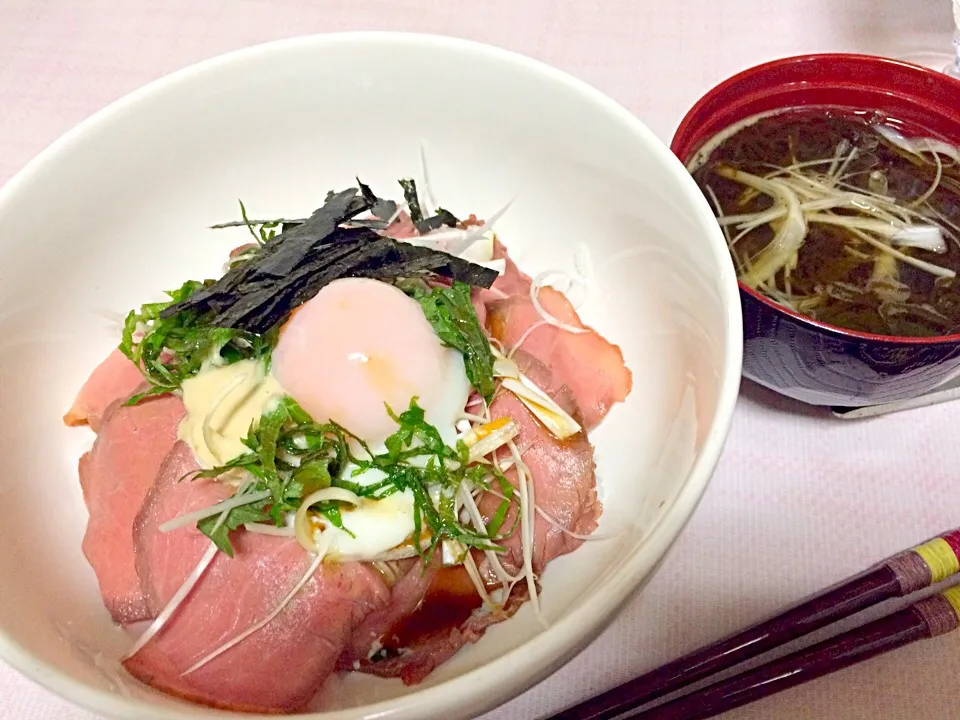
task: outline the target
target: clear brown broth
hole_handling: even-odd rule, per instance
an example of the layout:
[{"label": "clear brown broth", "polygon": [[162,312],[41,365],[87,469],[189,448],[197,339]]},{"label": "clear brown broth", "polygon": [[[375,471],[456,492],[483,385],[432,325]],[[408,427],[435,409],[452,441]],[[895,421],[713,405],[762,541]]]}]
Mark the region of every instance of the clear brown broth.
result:
[{"label": "clear brown broth", "polygon": [[[771,208],[775,200],[766,194],[746,191],[744,185],[716,174],[720,163],[759,176],[769,176],[775,169],[833,157],[844,140],[859,151],[843,170],[844,183],[860,191],[876,190],[877,172],[885,178],[886,194],[896,199],[898,205],[907,206],[921,198],[935,182],[938,170],[934,161],[921,162],[880,135],[875,127],[886,123],[908,137],[937,137],[919,128],[906,128],[880,115],[839,109],[811,108],[790,111],[761,119],[723,141],[693,175],[710,200],[709,186],[723,215],[741,215]],[[877,334],[918,337],[943,335],[960,332],[960,290],[956,279],[938,278],[901,261],[895,262],[898,293],[910,296],[901,302],[890,302],[889,293],[879,293],[871,285],[879,252],[843,228],[809,222],[807,234],[789,278],[790,297],[800,298],[794,309],[817,320],[848,329]],[[915,248],[897,248],[902,252],[960,274],[960,237],[948,224],[960,227],[960,170],[949,157],[942,156],[942,177],[937,188],[918,209],[944,228],[947,251],[941,254]],[[730,249],[739,271],[771,241],[776,230],[768,223],[745,235]],[[770,281],[778,293],[786,293],[784,270]],[[779,301],[784,300],[761,287],[757,290]],[[837,210],[842,215],[853,211]]]}]

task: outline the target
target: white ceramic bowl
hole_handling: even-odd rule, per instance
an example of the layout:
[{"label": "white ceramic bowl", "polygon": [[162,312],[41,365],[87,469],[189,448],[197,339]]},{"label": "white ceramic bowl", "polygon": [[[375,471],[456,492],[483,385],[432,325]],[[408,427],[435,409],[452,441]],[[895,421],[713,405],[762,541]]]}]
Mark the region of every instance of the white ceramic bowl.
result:
[{"label": "white ceramic bowl", "polygon": [[737,394],[741,356],[741,318],[734,271],[714,216],[684,168],[638,120],[602,94],[554,69],[504,51],[463,41],[415,35],[363,33],[311,37],[265,45],[213,59],[160,80],[101,111],[56,142],[0,191],[0,656],[26,675],[81,705],[110,717],[167,720],[226,715],[162,696],[117,673],[117,660],[129,641],[109,620],[80,547],[86,519],[75,464],[93,437],[88,431],[64,428],[59,419],[87,374],[119,339],[108,313],[123,312],[188,278],[213,275],[240,235],[207,231],[206,225],[236,217],[238,196],[256,216],[299,216],[319,205],[328,189],[347,187],[357,174],[384,195],[398,189],[394,179],[419,172],[422,143],[434,196],[447,208],[483,216],[517,198],[497,228],[524,270],[571,269],[578,246],[587,244],[594,273],[582,316],[622,347],[635,379],[633,393],[594,434],[604,511],[599,532],[619,534],[615,539],[593,542],[551,564],[543,577],[543,609],[552,626],[544,632],[527,608],[446,663],[418,687],[361,675],[332,679],[317,701],[318,718],[467,718],[503,702],[551,673],[589,643],[657,566],[698,503],[722,448]]}]

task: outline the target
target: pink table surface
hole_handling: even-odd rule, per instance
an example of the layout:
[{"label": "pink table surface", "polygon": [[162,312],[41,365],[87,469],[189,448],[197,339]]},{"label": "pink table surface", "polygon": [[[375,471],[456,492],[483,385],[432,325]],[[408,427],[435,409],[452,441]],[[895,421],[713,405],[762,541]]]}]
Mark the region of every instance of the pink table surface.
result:
[{"label": "pink table surface", "polygon": [[[0,182],[6,181],[57,136],[109,102],[166,73],[222,52],[277,38],[350,29],[392,29],[441,33],[476,39],[528,54],[587,80],[629,108],[667,142],[682,114],[706,89],[737,70],[774,57],[813,51],[856,51],[896,56],[949,46],[950,0],[783,0],[773,3],[745,0],[706,0],[573,2],[329,0],[131,0],[0,0]],[[488,720],[542,717],[775,611],[892,553],[960,523],[960,445],[954,437],[960,422],[960,402],[863,422],[843,423],[781,401],[757,387],[743,391],[725,455],[698,511],[659,574],[588,649],[550,679],[484,717]],[[812,720],[935,720],[958,717],[953,684],[960,673],[960,635],[924,642],[728,715],[732,719],[802,718]],[[70,705],[0,664],[0,719],[96,720],[92,714]]]}]

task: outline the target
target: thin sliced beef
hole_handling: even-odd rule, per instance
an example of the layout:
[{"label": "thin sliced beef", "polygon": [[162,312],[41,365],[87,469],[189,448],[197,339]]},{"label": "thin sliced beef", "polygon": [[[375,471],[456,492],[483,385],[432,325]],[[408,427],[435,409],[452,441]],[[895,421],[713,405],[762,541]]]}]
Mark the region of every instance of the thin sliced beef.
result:
[{"label": "thin sliced beef", "polygon": [[135,567],[133,528],[135,517],[154,481],[165,457],[176,442],[178,425],[185,411],[180,398],[170,395],[147,400],[129,408],[118,401],[107,411],[93,448],[81,458],[79,465],[80,482],[90,517],[81,547],[96,574],[104,602],[116,622],[125,624],[152,617],[145,602]]},{"label": "thin sliced beef", "polygon": [[384,234],[397,239],[406,239],[418,236],[419,234],[415,225],[407,212],[403,211],[399,215],[388,227],[385,231]]},{"label": "thin sliced beef", "polygon": [[[399,677],[407,686],[421,682],[436,668],[451,657],[464,646],[479,641],[488,626],[509,619],[529,597],[525,586],[517,584],[504,607],[493,613],[481,607],[480,599],[465,570],[460,566],[444,568],[438,572],[435,568],[425,579],[419,566],[409,570],[401,581],[410,583],[404,592],[408,593],[414,586],[425,585],[420,591],[421,601],[413,614],[408,610],[402,613],[395,613],[388,630],[382,633],[376,643],[383,646],[369,658],[369,647],[354,664],[346,663],[346,655],[341,661],[341,669],[354,668],[363,672],[383,677]],[[413,643],[404,642],[404,636],[411,631],[424,630]],[[453,615],[463,615],[455,624],[446,624],[442,621]],[[434,632],[429,629],[434,624],[438,627]]]},{"label": "thin sliced beef", "polygon": [[[578,335],[550,325],[544,325],[532,331],[523,342],[522,348],[552,369],[551,386],[542,388],[551,394],[565,384],[572,393],[581,412],[587,430],[594,428],[615,403],[624,401],[632,388],[632,377],[624,362],[621,350],[581,322],[574,308],[563,294],[547,286],[538,295],[543,309],[562,322],[589,330]],[[495,246],[495,256],[506,258],[506,272],[495,281],[492,290],[484,291],[478,296],[485,306],[487,330],[508,349],[513,348],[529,328],[542,320],[530,298],[531,278],[520,272],[499,243]]]},{"label": "thin sliced beef", "polygon": [[402,563],[406,571],[391,588],[389,603],[368,615],[355,630],[338,663],[338,668],[347,671],[357,669],[357,663],[365,663],[385,633],[415,611],[421,603],[430,584],[440,566],[438,562],[434,562],[424,571],[422,563],[418,558]]},{"label": "thin sliced beef", "polygon": [[[514,440],[533,479],[535,504],[554,520],[555,524],[548,521],[539,514],[535,516],[533,564],[534,571],[539,575],[550,560],[574,550],[583,543],[559,528],[581,535],[589,535],[596,527],[602,509],[597,497],[593,447],[583,432],[562,441],[551,435],[514,395],[502,390],[492,404],[490,410],[492,418],[510,417],[520,424],[520,433]],[[517,352],[515,358],[522,371],[538,386],[556,388],[548,391],[553,399],[566,411],[580,421],[580,412],[570,391],[551,377],[551,370],[523,350]],[[513,573],[522,567],[522,549],[519,526],[512,536],[498,543],[508,551],[499,558],[507,571]],[[487,520],[492,517],[501,502],[498,497],[486,495],[479,504],[481,512]],[[502,527],[513,527],[517,511],[511,508]],[[516,474],[512,470],[506,474],[512,483],[516,483]]]},{"label": "thin sliced beef", "polygon": [[[331,672],[352,631],[363,617],[388,602],[388,591],[376,572],[361,564],[323,564],[288,606],[267,626],[191,674],[182,675],[192,664],[270,614],[305,573],[313,560],[295,540],[244,532],[233,533],[234,559],[219,553],[197,585],[157,636],[123,664],[132,675],[165,692],[215,707],[250,712],[291,712],[301,709],[313,697]],[[191,526],[160,534],[156,524],[189,510],[211,505],[228,494],[228,489],[212,480],[177,481],[194,464],[188,448],[180,443],[168,460],[138,520],[137,533],[141,572],[153,603],[165,604],[199,560],[209,543]]]},{"label": "thin sliced beef", "polygon": [[[432,566],[425,572],[418,563],[409,569],[393,588],[389,605],[379,612],[372,613],[360,626],[339,664],[342,669],[354,669],[385,677],[399,677],[407,684],[419,683],[434,669],[468,643],[477,641],[488,626],[510,618],[528,597],[525,583],[517,583],[502,611],[493,614],[481,607],[472,584],[461,582],[459,587],[451,588],[448,580],[438,587],[438,576],[454,569]],[[554,438],[511,392],[502,391],[490,406],[492,417],[512,417],[522,427],[515,444],[523,450],[523,458],[533,478],[535,502],[555,521],[550,523],[538,514],[535,519],[533,567],[536,574],[541,574],[548,562],[579,547],[583,543],[561,529],[585,535],[596,528],[601,509],[597,496],[592,447],[583,432],[562,442]],[[475,600],[476,609],[454,624],[418,636],[412,643],[398,642],[394,633],[408,625],[411,612],[430,615],[432,602],[438,607],[462,606],[465,595]],[[521,349],[515,356],[521,370],[541,387],[558,387],[550,393],[556,402],[577,419],[581,419],[573,395],[567,387],[553,380],[550,369]],[[518,575],[523,565],[521,536],[518,526],[511,536],[499,542],[505,549],[500,561],[509,573]],[[480,499],[480,510],[488,523],[500,504],[500,498],[489,495]],[[482,574],[491,586],[497,583],[484,555],[474,553]],[[513,527],[517,512],[513,508],[508,514],[503,528]],[[515,484],[517,475],[511,470],[506,476]],[[370,654],[380,646],[393,651]],[[465,570],[455,569],[465,578]],[[440,592],[439,600],[431,597]]]},{"label": "thin sliced beef", "polygon": [[132,396],[144,382],[143,376],[135,365],[116,348],[93,372],[79,392],[72,406],[63,418],[66,425],[73,426],[88,424],[95,432],[99,432],[101,419],[108,407],[118,400],[124,400]]},{"label": "thin sliced beef", "polygon": [[229,485],[208,479],[191,480],[188,476],[200,468],[190,447],[181,441],[172,446],[139,510],[134,526],[134,541],[136,553],[136,569],[141,580],[146,601],[153,615],[158,614],[177,591],[188,574],[194,569],[211,542],[193,525],[189,525],[172,532],[164,533],[159,530],[160,525],[183,514],[208,507],[231,496],[234,491]]}]

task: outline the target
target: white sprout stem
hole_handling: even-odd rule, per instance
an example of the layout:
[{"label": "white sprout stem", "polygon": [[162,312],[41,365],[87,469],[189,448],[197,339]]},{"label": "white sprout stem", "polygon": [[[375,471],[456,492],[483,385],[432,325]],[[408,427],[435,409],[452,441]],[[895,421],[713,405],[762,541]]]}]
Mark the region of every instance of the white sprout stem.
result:
[{"label": "white sprout stem", "polygon": [[[834,162],[833,157],[821,159],[800,162],[796,162],[788,167],[795,170],[810,167],[815,167]],[[764,176],[767,180],[784,172],[783,166],[770,163],[762,163],[763,166],[771,169],[771,172]]]},{"label": "white sprout stem", "polygon": [[506,357],[512,358],[520,347],[530,336],[535,331],[540,328],[551,324],[546,319],[535,322],[525,330],[517,341],[509,350],[506,354]]},{"label": "white sprout stem", "polygon": [[871,198],[850,193],[840,196],[808,201],[801,204],[801,209],[806,212],[815,212],[840,208],[848,208],[871,213],[877,217],[893,224],[908,224],[910,220],[906,212],[896,215],[887,211],[875,204]]},{"label": "white sprout stem", "polygon": [[810,213],[807,217],[808,223],[823,224],[849,228],[854,228],[879,235],[889,239],[902,230],[904,227],[886,222],[872,219],[830,214],[831,213]]},{"label": "white sprout stem", "polygon": [[911,203],[911,207],[918,207],[923,205],[935,192],[941,183],[943,171],[943,165],[939,153],[934,152],[933,155],[936,165],[936,172],[934,180],[926,192]]},{"label": "white sprout stem", "polygon": [[533,610],[541,624],[545,629],[549,626],[542,614],[539,599],[536,583],[536,576],[533,569],[534,533],[534,525],[532,515],[532,507],[535,502],[532,478],[529,473],[529,469],[520,456],[514,443],[510,440],[506,445],[513,456],[520,499],[521,532],[523,563],[524,574]]},{"label": "white sprout stem", "polygon": [[[179,606],[191,591],[206,571],[218,552],[217,546],[212,541],[195,568],[191,572],[177,591],[150,625],[138,639],[123,659],[131,657],[146,645],[163,627]],[[211,535],[217,531],[225,521],[231,508],[222,510],[218,519],[211,531]],[[238,490],[233,499],[244,494],[250,483],[244,483]],[[245,497],[252,497],[257,494],[253,494]]]},{"label": "white sprout stem", "polygon": [[848,245],[844,245],[843,250],[846,253],[861,260],[868,261],[872,259],[870,255],[861,251],[857,250],[852,247]]},{"label": "white sprout stem", "polygon": [[[585,541],[596,541],[616,539],[622,537],[624,533],[595,533],[585,534],[574,532],[563,526],[563,524],[544,510],[541,506],[534,504],[534,511],[539,515],[549,524],[562,533],[578,540]],[[506,496],[492,489],[485,489],[484,492],[503,500],[507,500]],[[501,466],[501,470],[509,469]]]},{"label": "white sprout stem", "polygon": [[[849,229],[872,233],[880,236],[895,243],[923,248],[935,252],[944,244],[938,227],[931,225],[922,226],[912,225],[905,227],[894,225],[881,221],[843,216],[832,215],[827,213],[815,213],[808,216],[809,222],[845,227]],[[911,241],[909,236],[924,228],[928,228],[937,233],[937,242],[935,247],[928,243],[919,244]],[[927,267],[940,267],[930,263],[922,263]],[[953,272],[943,268],[939,268],[942,272]],[[904,241],[898,243],[898,239]],[[952,273],[949,277],[953,277]]]},{"label": "white sprout stem", "polygon": [[549,270],[537,275],[531,284],[530,293],[531,302],[537,312],[545,322],[558,328],[574,334],[580,334],[590,332],[586,328],[575,326],[561,321],[546,311],[542,306],[539,299],[539,294],[542,288],[546,285],[545,280],[552,276],[558,276],[567,277],[566,274],[559,271]]},{"label": "white sprout stem", "polygon": [[[511,455],[510,457],[501,459],[496,457],[496,463],[498,468],[501,472],[505,472],[515,466]],[[527,443],[518,447],[518,451],[521,456],[529,450],[533,443]]]},{"label": "white sprout stem", "polygon": [[875,130],[892,144],[918,157],[922,157],[924,153],[941,154],[951,158],[956,163],[960,163],[960,150],[942,141],[931,138],[908,139],[889,125],[876,125]]},{"label": "white sprout stem", "polygon": [[407,205],[405,202],[397,203],[396,209],[392,215],[386,221],[386,227],[388,227],[399,218],[402,213],[407,209]]},{"label": "white sprout stem", "polygon": [[945,253],[947,249],[946,241],[940,228],[935,225],[910,225],[889,238],[892,244],[902,247],[912,247],[939,254]]},{"label": "white sprout stem", "polygon": [[[751,231],[761,226],[781,219],[785,217],[787,213],[786,209],[782,207],[776,207],[770,210],[755,214],[749,221],[742,222],[736,225],[736,229],[741,231],[732,241],[733,244],[747,232]],[[801,211],[804,206],[801,205]]]},{"label": "white sprout stem", "polygon": [[728,222],[725,222],[727,219],[717,196],[711,185],[705,184],[704,188],[709,199],[714,208],[714,210],[728,246],[731,244],[731,238],[727,226]]},{"label": "white sprout stem", "polygon": [[[942,234],[941,229],[931,222],[931,218],[909,207],[898,206],[893,199],[839,182],[843,189],[823,183],[797,172],[797,166],[777,171],[787,176],[778,180],[797,192],[801,192],[800,182],[805,187],[816,192],[820,196],[800,203],[807,222],[837,225],[847,227],[854,226],[888,239],[895,244],[914,246],[934,252],[943,252],[944,244],[935,237],[929,242],[913,241],[914,235],[924,239],[933,237],[931,233]],[[725,226],[734,225],[741,232],[732,240],[731,245],[756,228],[783,218],[788,214],[783,206],[759,212],[724,216],[718,221]],[[913,203],[914,207],[925,203],[938,185],[942,174],[942,165],[939,154],[934,152],[934,158],[938,168],[938,176],[926,193]],[[839,216],[824,212],[837,208],[848,208],[870,213],[874,218]],[[773,180],[778,173],[771,173],[765,180]]]},{"label": "white sprout stem", "polygon": [[189,675],[237,645],[266,626],[278,616],[312,578],[321,564],[329,547],[329,538],[322,534],[315,558],[305,573],[275,609],[265,618],[253,625],[236,637],[205,656],[182,673],[181,676]]},{"label": "white sprout stem", "polygon": [[832,184],[835,184],[837,178],[841,177],[850,163],[857,157],[859,156],[859,150],[855,145],[835,173],[829,173],[832,177]]},{"label": "white sprout stem", "polygon": [[798,196],[785,182],[778,180],[769,180],[726,166],[717,166],[714,171],[719,175],[771,196],[786,209],[786,215],[769,244],[760,253],[752,267],[741,279],[747,285],[754,288],[768,281],[787,265],[803,244],[807,230],[807,224],[803,214]]},{"label": "white sprout stem", "polygon": [[374,560],[370,562],[381,575],[390,587],[396,584],[396,583],[399,578],[399,572],[390,561]]},{"label": "white sprout stem", "polygon": [[[208,568],[218,552],[217,546],[212,542],[201,558],[199,562],[161,612],[139,638],[123,658],[125,660],[131,657],[141,650],[163,627],[179,606],[192,590]],[[227,514],[224,513],[214,529],[218,527]]]},{"label": "white sprout stem", "polygon": [[469,420],[476,423],[484,423],[488,422],[487,418],[483,416],[470,413],[465,411],[460,414],[460,419],[464,419]]},{"label": "white sprout stem", "polygon": [[960,236],[960,227],[951,221],[935,208],[928,204],[926,207],[929,212],[947,229],[947,235],[953,240],[955,244],[960,245],[960,239],[957,238]]},{"label": "white sprout stem", "polygon": [[157,528],[161,532],[166,533],[197,522],[211,516],[228,512],[234,508],[260,501],[270,496],[270,492],[266,490],[248,494],[244,494],[245,486],[229,498],[214,505],[181,515],[163,523]]},{"label": "white sprout stem", "polygon": [[[898,222],[906,224],[906,220],[896,217],[871,202],[871,198],[865,196],[861,198],[852,193],[837,197],[830,197],[806,201],[801,203],[801,210],[806,213],[833,209],[841,207],[851,207],[862,210],[867,210],[884,219],[888,219],[891,223]],[[721,225],[727,226],[734,225],[739,230],[751,230],[762,225],[770,223],[783,218],[788,213],[784,207],[775,207],[769,210],[753,213],[737,215],[729,215],[718,219]]]},{"label": "white sprout stem", "polygon": [[954,271],[934,265],[905,254],[856,228],[850,228],[852,232],[866,242],[881,250],[887,252],[903,262],[918,268],[938,277],[951,278],[957,277]]},{"label": "white sprout stem", "polygon": [[544,391],[520,371],[515,361],[504,358],[497,358],[494,363],[494,377],[502,378],[500,387],[516,396],[547,428],[557,439],[564,439],[582,431],[581,426]]},{"label": "white sprout stem", "polygon": [[738,277],[744,272],[744,266],[739,254],[733,251],[734,244],[728,227],[725,221],[729,218],[724,214],[723,209],[715,192],[711,185],[707,184],[704,187],[710,200],[714,207],[715,212],[727,245],[733,259]]},{"label": "white sprout stem", "polygon": [[484,221],[481,225],[477,226],[466,232],[459,244],[452,244],[448,251],[450,254],[459,255],[463,253],[467,250],[475,243],[480,240],[487,231],[492,230],[493,227],[506,212],[515,200],[511,199],[507,204]]},{"label": "white sprout stem", "polygon": [[316,540],[317,534],[308,514],[310,507],[318,502],[329,501],[346,502],[359,507],[361,501],[357,495],[343,488],[330,487],[318,490],[304,498],[296,512],[294,522],[295,536],[303,548],[310,552],[319,553],[320,547]]},{"label": "white sprout stem", "polygon": [[[486,533],[486,526],[478,507],[471,493],[462,486],[457,492],[464,507],[467,511],[474,529],[481,533]],[[505,585],[519,580],[523,575],[514,576],[507,572],[500,562],[499,558],[493,550],[483,550],[484,554],[498,580]]]},{"label": "white sprout stem", "polygon": [[844,138],[837,145],[831,160],[830,168],[826,171],[828,176],[834,176],[837,172],[838,167],[840,162],[840,158],[850,145],[849,141]]},{"label": "white sprout stem", "polygon": [[419,155],[421,176],[423,184],[421,191],[421,203],[424,213],[424,217],[429,217],[434,214],[436,206],[432,195],[425,154],[425,148],[421,142]]},{"label": "white sprout stem", "polygon": [[243,528],[249,532],[266,535],[284,537],[295,537],[295,529],[287,526],[279,527],[263,523],[244,523]]},{"label": "white sprout stem", "polygon": [[488,607],[494,607],[495,605],[486,589],[485,584],[480,574],[472,554],[468,551],[464,557],[463,565],[484,605]]}]

